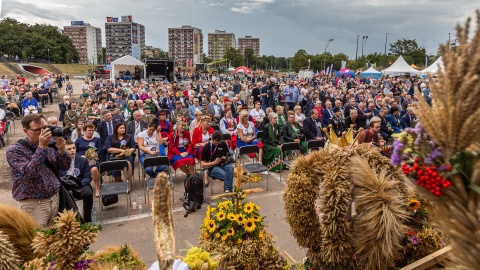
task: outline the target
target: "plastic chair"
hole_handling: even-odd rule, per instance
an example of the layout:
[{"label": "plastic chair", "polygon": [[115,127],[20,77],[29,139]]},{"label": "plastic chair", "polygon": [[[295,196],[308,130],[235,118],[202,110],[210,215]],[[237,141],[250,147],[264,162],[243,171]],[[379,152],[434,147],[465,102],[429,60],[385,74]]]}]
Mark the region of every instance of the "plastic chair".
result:
[{"label": "plastic chair", "polygon": [[127,172],[127,177],[126,182],[114,183],[107,183],[109,184],[104,183],[103,178],[108,172],[126,170],[128,171],[128,161],[124,160],[117,160],[113,161],[107,161],[100,164],[99,169],[101,186],[100,187],[99,199],[100,219],[100,223],[102,220],[102,212],[103,210],[102,197],[113,195],[123,194],[127,194],[127,216],[129,216],[129,209],[131,201],[130,196],[130,183],[131,179],[129,179],[129,175]]},{"label": "plastic chair", "polygon": [[[269,172],[267,167],[258,162],[255,162],[255,158],[253,158],[251,163],[245,164],[243,159],[242,162],[242,168],[244,168],[247,172],[252,173],[260,173],[266,171],[267,171],[267,186],[266,190],[268,191],[269,182]],[[259,152],[259,147],[256,145],[252,145],[250,146],[246,146],[240,147],[238,157],[236,158],[241,158],[241,156],[255,153],[258,154]],[[241,181],[241,179],[237,179],[237,181]],[[250,181],[249,183],[249,189],[250,187]]]},{"label": "plastic chair", "polygon": [[144,159],[144,163],[142,167],[143,171],[143,177],[145,185],[143,186],[145,187],[144,192],[144,198],[146,198],[146,202],[148,205],[149,201],[149,189],[153,189],[155,184],[155,178],[147,178],[146,172],[146,168],[150,167],[154,167],[163,165],[167,166],[167,171],[169,182],[171,183],[172,191],[172,198],[174,202],[174,188],[170,172],[170,162],[168,158],[169,157],[161,156],[157,156],[155,157],[148,157]]},{"label": "plastic chair", "polygon": [[[300,144],[297,142],[291,142],[289,143],[285,143],[281,145],[281,160],[283,163],[284,164],[290,167],[292,165],[293,161],[291,160],[284,161],[284,153],[288,151],[295,151],[300,152]],[[283,166],[281,166],[280,173],[280,183],[282,179]]]},{"label": "plastic chair", "polygon": [[307,151],[308,153],[310,149],[317,149],[319,150],[324,148],[325,142],[323,141],[316,140],[312,140],[307,142]]}]

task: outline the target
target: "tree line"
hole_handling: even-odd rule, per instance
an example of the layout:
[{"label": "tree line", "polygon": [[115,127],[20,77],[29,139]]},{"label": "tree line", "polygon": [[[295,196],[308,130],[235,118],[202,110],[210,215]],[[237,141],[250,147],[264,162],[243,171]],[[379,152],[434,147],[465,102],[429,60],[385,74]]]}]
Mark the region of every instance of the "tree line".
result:
[{"label": "tree line", "polygon": [[76,62],[80,59],[78,53],[69,37],[60,33],[56,27],[49,25],[41,24],[30,25],[22,23],[12,18],[5,18],[0,23],[0,52],[5,56],[15,58],[17,57],[25,59],[30,58],[40,58],[48,60],[53,63],[67,63]]}]

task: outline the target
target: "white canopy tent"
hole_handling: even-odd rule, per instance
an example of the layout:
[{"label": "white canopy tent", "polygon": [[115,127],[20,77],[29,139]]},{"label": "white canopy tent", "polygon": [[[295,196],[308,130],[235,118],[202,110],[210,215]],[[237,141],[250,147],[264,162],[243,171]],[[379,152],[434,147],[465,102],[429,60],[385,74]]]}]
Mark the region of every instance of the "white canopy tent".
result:
[{"label": "white canopy tent", "polygon": [[129,55],[126,55],[110,63],[111,67],[110,80],[114,81],[115,79],[120,77],[120,72],[129,70],[132,76],[134,75],[134,69],[136,65],[142,69],[143,69],[143,77],[145,78],[146,71],[145,64],[140,61],[137,59]]},{"label": "white canopy tent", "polygon": [[435,62],[423,70],[421,71],[423,75],[427,75],[425,74],[429,73],[434,75],[437,74],[437,73],[439,69],[443,72],[444,72],[444,66],[442,57],[440,56]]},{"label": "white canopy tent", "polygon": [[402,56],[400,56],[391,66],[381,72],[386,76],[391,76],[389,77],[398,76],[403,76],[407,74],[407,73],[411,75],[412,76],[417,76],[421,74],[421,72],[413,68],[406,62]]},{"label": "white canopy tent", "polygon": [[360,73],[361,78],[366,78],[370,77],[374,79],[377,79],[381,77],[382,76],[382,72],[378,71],[373,67],[370,67],[370,68]]}]

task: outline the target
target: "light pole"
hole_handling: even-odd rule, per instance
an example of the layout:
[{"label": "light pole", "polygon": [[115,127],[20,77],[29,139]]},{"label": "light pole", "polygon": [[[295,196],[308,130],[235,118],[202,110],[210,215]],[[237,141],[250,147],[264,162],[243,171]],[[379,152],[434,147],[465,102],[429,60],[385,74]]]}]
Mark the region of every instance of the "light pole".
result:
[{"label": "light pole", "polygon": [[311,60],[309,58],[308,60],[308,70],[310,70],[310,64]]},{"label": "light pole", "polygon": [[368,38],[368,36],[363,36],[362,41],[362,59],[364,55],[363,50]]},{"label": "light pole", "polygon": [[449,45],[449,49],[448,47],[449,51],[451,49],[451,45],[450,41],[451,43],[451,38],[450,37],[451,33],[448,33],[449,38],[448,41],[449,41],[448,43]]},{"label": "light pole", "polygon": [[356,51],[355,66],[355,71],[357,69],[357,65],[358,51],[358,47],[359,35],[357,35],[357,42]]},{"label": "light pole", "polygon": [[324,70],[325,72],[326,58],[325,60],[327,49],[327,48],[331,43],[331,41],[332,43],[334,39],[332,38],[330,39],[329,39],[325,47],[324,54],[324,63],[323,68],[324,66]]},{"label": "light pole", "polygon": [[387,60],[386,47],[387,49],[387,41],[388,35],[391,33],[386,33],[385,44],[385,49],[384,53],[385,57],[385,61],[384,66],[386,66]]},{"label": "light pole", "polygon": [[48,47],[47,52],[48,62],[50,62],[49,53],[49,52],[50,51]]}]

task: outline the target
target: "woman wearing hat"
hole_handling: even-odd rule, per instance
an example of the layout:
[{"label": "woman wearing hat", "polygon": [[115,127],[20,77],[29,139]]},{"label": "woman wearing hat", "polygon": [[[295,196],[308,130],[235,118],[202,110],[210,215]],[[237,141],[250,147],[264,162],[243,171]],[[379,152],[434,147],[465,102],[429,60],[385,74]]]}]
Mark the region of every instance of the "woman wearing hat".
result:
[{"label": "woman wearing hat", "polygon": [[[230,134],[231,138],[231,144],[230,148],[234,151],[236,147],[237,135],[236,137],[237,131],[237,127],[236,122],[232,115],[230,108],[226,108],[225,112],[225,116],[220,120],[219,124],[222,134]],[[229,143],[228,141],[227,144]]]},{"label": "woman wearing hat", "polygon": [[186,174],[193,174],[195,162],[194,157],[191,153],[193,150],[193,145],[190,139],[190,134],[185,128],[187,123],[183,121],[177,121],[177,126],[176,130],[173,134],[169,135],[168,156],[173,169],[176,170],[179,168]]},{"label": "woman wearing hat", "polygon": [[124,118],[127,122],[132,120],[133,118],[133,112],[135,109],[135,101],[133,100],[129,100],[127,106],[124,111]]},{"label": "woman wearing hat", "polygon": [[208,143],[214,131],[214,130],[210,125],[211,119],[207,116],[202,116],[201,121],[198,127],[194,130],[192,138],[192,143],[195,150],[195,155],[199,161],[201,159],[201,155],[202,151],[204,145]]},{"label": "woman wearing hat", "polygon": [[282,131],[277,123],[278,121],[278,115],[275,113],[270,113],[268,116],[269,122],[264,128],[263,138],[264,146],[265,153],[262,164],[268,168],[272,172],[278,172],[281,168],[285,169],[286,167],[283,163],[281,159],[281,151],[280,146],[282,143]]}]

